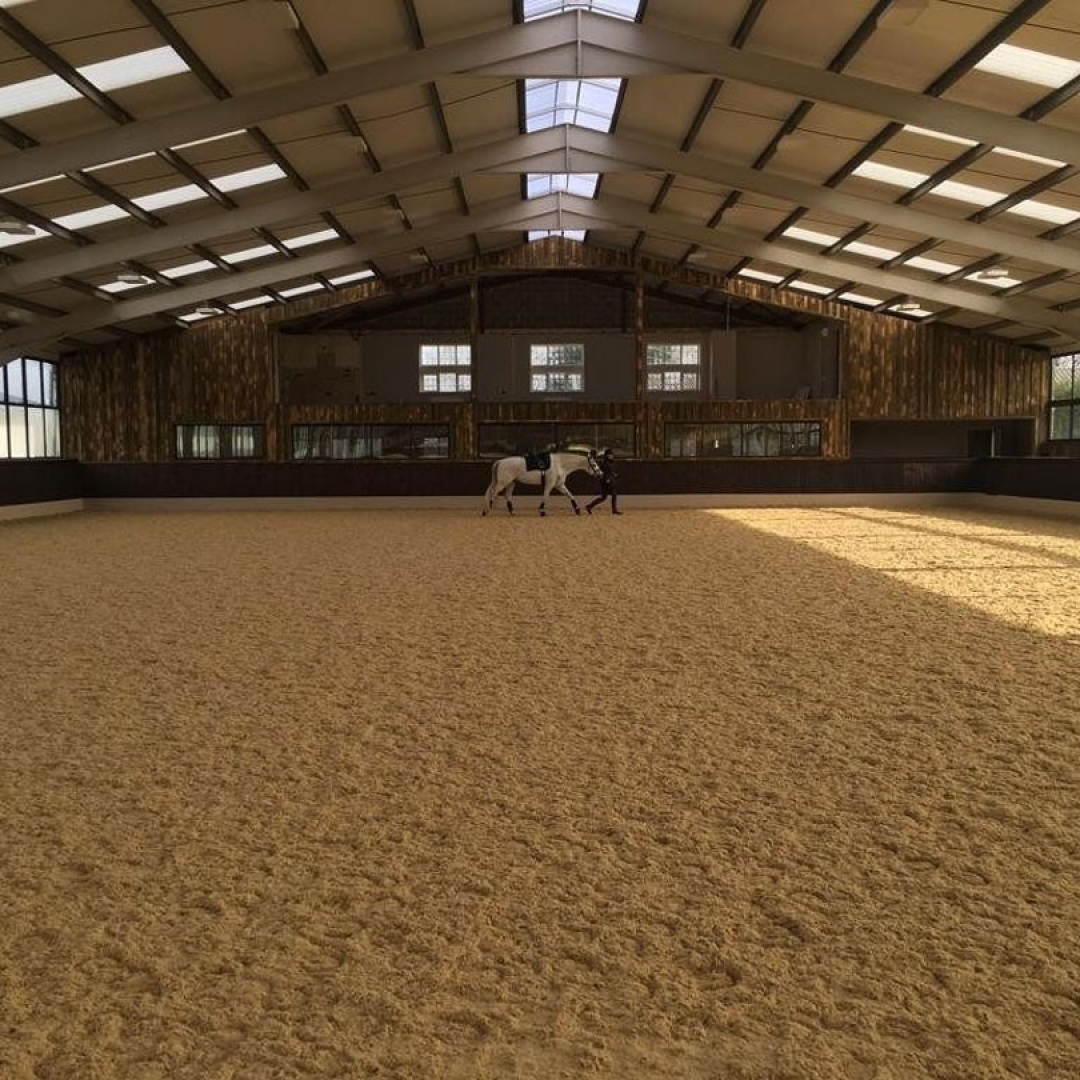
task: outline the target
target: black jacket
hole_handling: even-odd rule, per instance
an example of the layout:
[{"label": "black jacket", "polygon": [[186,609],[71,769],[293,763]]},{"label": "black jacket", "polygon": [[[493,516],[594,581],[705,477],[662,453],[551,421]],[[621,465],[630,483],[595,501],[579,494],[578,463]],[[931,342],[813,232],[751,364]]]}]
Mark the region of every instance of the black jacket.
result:
[{"label": "black jacket", "polygon": [[617,481],[617,474],[614,459],[605,457],[602,457],[599,462],[601,472],[600,477],[600,481],[602,488],[607,490],[614,489]]}]

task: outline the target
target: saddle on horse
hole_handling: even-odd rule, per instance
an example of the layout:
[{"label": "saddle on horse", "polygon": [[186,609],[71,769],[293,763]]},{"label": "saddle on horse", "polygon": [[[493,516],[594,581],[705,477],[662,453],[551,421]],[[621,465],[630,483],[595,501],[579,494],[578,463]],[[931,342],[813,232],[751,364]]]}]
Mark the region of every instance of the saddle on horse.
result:
[{"label": "saddle on horse", "polygon": [[542,452],[538,453],[526,453],[524,456],[527,471],[537,470],[544,474],[550,469],[551,461],[551,456],[550,452]]}]

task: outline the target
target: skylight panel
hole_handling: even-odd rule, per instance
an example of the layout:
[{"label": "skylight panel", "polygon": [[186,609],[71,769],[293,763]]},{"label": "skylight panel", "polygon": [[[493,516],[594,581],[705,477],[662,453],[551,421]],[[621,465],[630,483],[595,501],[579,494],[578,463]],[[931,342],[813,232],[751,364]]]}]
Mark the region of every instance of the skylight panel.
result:
[{"label": "skylight panel", "polygon": [[216,269],[216,265],[212,262],[208,260],[199,260],[199,261],[182,265],[161,271],[163,276],[173,279],[187,276]]},{"label": "skylight panel", "polygon": [[[990,206],[1007,197],[1007,193],[1000,192],[978,186],[947,180],[930,189],[932,194],[983,207]],[[870,161],[859,165],[852,174],[879,181],[911,190],[927,179],[927,175]],[[1025,200],[1009,208],[1006,212],[1056,224],[1068,224],[1080,217],[1075,211],[1037,200]]]},{"label": "skylight panel", "polygon": [[875,259],[884,260],[891,259],[900,253],[896,250],[887,248],[881,246],[858,241],[854,241],[844,246],[843,251]]},{"label": "skylight panel", "polygon": [[335,229],[327,229],[312,233],[303,235],[284,240],[284,246],[290,249],[301,248],[341,238]]},{"label": "skylight panel", "polygon": [[857,166],[852,175],[878,181],[910,190],[916,187],[928,178],[928,174],[886,165],[872,161],[866,161]]},{"label": "skylight panel", "polygon": [[53,220],[54,224],[70,229],[76,230],[125,218],[129,216],[124,209],[113,204],[107,204],[82,211],[62,216]]},{"label": "skylight panel", "polygon": [[527,237],[529,242],[550,237],[564,237],[579,241],[584,242],[586,234],[586,230],[530,230]]},{"label": "skylight panel", "polygon": [[839,299],[848,302],[860,305],[869,306],[875,306],[881,303],[881,299],[854,292],[846,292],[839,295]]},{"label": "skylight panel", "polygon": [[[106,92],[152,81],[189,71],[188,66],[173,48],[166,46],[76,68],[78,73],[99,89]],[[69,101],[81,99],[82,95],[59,76],[51,74],[0,88],[0,117],[10,117]]]},{"label": "skylight panel", "polygon": [[569,10],[586,10],[599,14],[631,21],[635,20],[640,8],[640,0],[524,0],[524,20],[529,21],[554,15]]},{"label": "skylight panel", "polygon": [[[975,140],[965,138],[911,125],[905,125],[904,130],[910,133],[928,137],[964,146],[968,148],[978,145]],[[1055,168],[1065,166],[1064,162],[1002,147],[993,147],[991,152],[1018,159]]]},{"label": "skylight panel", "polygon": [[527,197],[531,199],[545,196],[557,192],[565,192],[590,198],[594,197],[599,180],[599,174],[547,174],[529,173],[527,177]]},{"label": "skylight panel", "polygon": [[223,260],[230,264],[236,264],[273,255],[277,252],[277,249],[271,245],[267,244],[245,249],[222,256]]},{"label": "skylight panel", "polygon": [[840,237],[808,229],[794,226],[785,229],[782,235],[793,239],[820,246],[832,246]]},{"label": "skylight panel", "polygon": [[228,307],[233,310],[240,310],[274,303],[275,299],[271,296],[265,295],[260,295],[255,297],[229,303]]},{"label": "skylight panel", "polygon": [[318,291],[324,290],[325,286],[318,282],[297,286],[286,289],[279,290],[279,294],[285,298],[290,298]]},{"label": "skylight panel", "polygon": [[789,283],[789,287],[818,295],[824,295],[834,291],[831,287],[798,279]]},{"label": "skylight panel", "polygon": [[357,281],[364,280],[374,277],[374,271],[369,269],[358,272],[336,277],[329,278],[331,285],[340,285]]},{"label": "skylight panel", "polygon": [[749,268],[744,268],[738,272],[738,276],[747,277],[752,279],[774,284],[784,279],[781,275],[774,274]]},{"label": "skylight panel", "polygon": [[607,79],[585,80],[559,79],[555,80],[525,79],[525,107],[526,131],[531,132],[565,124],[571,124],[606,133],[610,132],[622,79]]},{"label": "skylight panel", "polygon": [[901,303],[889,307],[887,310],[892,313],[901,314],[913,318],[923,318],[933,314],[932,311],[922,308],[916,303]]},{"label": "skylight panel", "polygon": [[1080,62],[1002,43],[975,65],[974,69],[1046,87],[1059,88],[1080,74]]},{"label": "skylight panel", "polygon": [[922,256],[916,256],[904,261],[904,265],[914,268],[934,273],[947,274],[954,272],[959,269],[958,265]]},{"label": "skylight panel", "polygon": [[278,164],[269,164],[210,179],[213,184],[221,192],[229,192],[263,184],[285,177],[284,171]]}]

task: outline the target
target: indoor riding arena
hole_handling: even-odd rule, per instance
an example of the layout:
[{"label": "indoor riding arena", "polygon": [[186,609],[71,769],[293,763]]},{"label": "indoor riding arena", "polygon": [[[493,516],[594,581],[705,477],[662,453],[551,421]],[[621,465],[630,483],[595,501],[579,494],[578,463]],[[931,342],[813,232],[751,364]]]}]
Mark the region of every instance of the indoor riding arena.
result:
[{"label": "indoor riding arena", "polygon": [[365,0],[363,7],[302,0],[0,0],[0,1080],[1073,1080],[1080,1075],[1080,223],[1080,28],[1073,0],[463,0]]}]

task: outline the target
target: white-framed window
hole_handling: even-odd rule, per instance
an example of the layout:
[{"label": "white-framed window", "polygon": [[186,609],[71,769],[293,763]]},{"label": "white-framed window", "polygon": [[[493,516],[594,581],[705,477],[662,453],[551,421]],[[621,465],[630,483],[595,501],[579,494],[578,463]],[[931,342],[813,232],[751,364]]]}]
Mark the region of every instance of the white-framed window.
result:
[{"label": "white-framed window", "polygon": [[695,343],[649,343],[646,347],[646,383],[647,391],[681,393],[698,391],[701,384],[700,371],[701,367],[700,346]]},{"label": "white-framed window", "polygon": [[422,393],[452,394],[471,392],[472,367],[471,346],[467,344],[421,344],[419,354],[419,388]]},{"label": "white-framed window", "polygon": [[584,344],[531,344],[530,349],[530,391],[536,393],[580,393],[584,391]]}]

